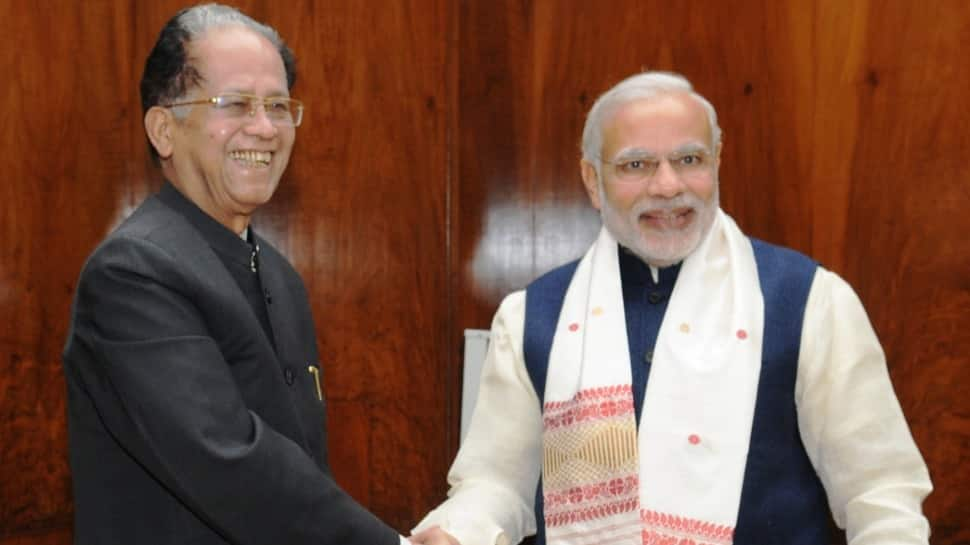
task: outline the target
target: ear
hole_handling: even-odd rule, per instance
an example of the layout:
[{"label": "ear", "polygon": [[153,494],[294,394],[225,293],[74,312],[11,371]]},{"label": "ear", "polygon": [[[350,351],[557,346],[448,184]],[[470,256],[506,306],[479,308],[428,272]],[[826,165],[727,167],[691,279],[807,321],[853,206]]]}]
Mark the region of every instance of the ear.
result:
[{"label": "ear", "polygon": [[157,106],[153,106],[146,113],[144,119],[144,124],[147,136],[158,154],[163,159],[170,157],[173,151],[174,143],[175,120],[170,110]]},{"label": "ear", "polygon": [[595,209],[600,210],[601,206],[600,199],[599,178],[596,172],[595,166],[590,162],[583,158],[580,163],[582,176],[584,185],[592,205]]}]

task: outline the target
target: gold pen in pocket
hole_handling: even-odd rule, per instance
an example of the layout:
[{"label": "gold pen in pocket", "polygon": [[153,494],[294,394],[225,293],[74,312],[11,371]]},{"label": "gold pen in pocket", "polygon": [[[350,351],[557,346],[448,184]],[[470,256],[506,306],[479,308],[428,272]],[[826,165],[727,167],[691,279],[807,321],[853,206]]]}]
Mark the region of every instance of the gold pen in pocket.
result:
[{"label": "gold pen in pocket", "polygon": [[310,365],[308,367],[308,372],[313,375],[314,380],[319,401],[322,401],[322,392],[320,384],[319,370],[316,366]]}]

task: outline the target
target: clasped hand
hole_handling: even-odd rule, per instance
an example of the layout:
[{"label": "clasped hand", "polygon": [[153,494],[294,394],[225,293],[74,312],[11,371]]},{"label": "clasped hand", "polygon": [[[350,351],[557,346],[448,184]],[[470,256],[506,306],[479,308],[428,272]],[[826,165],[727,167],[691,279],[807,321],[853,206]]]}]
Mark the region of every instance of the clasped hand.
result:
[{"label": "clasped hand", "polygon": [[461,545],[455,538],[437,526],[433,526],[429,528],[412,535],[408,538],[413,544],[420,545]]}]

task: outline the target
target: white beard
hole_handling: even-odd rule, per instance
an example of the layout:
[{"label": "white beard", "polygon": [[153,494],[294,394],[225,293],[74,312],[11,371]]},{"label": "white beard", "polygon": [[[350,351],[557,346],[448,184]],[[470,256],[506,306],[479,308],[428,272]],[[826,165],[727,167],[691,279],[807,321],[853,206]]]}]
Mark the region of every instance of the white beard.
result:
[{"label": "white beard", "polygon": [[[649,265],[664,267],[679,263],[696,249],[712,225],[719,205],[719,192],[717,180],[714,181],[714,192],[707,203],[695,195],[686,193],[672,199],[643,199],[635,204],[628,215],[624,216],[613,208],[606,197],[602,182],[599,187],[602,220],[607,229],[617,242],[632,252]],[[639,219],[646,211],[671,210],[685,207],[693,208],[696,212],[693,221],[683,229],[662,232],[641,228]]]}]

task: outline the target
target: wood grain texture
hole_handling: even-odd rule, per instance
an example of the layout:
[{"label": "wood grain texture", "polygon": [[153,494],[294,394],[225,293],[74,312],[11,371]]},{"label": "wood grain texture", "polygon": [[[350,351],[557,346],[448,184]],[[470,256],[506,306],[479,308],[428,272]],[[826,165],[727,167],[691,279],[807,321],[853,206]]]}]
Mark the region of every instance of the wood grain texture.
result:
[{"label": "wood grain texture", "polygon": [[[885,347],[894,384],[916,440],[928,462],[936,489],[924,505],[934,528],[933,543],[970,543],[970,495],[965,488],[970,481],[970,399],[964,394],[970,382],[966,373],[970,359],[970,338],[962,328],[970,316],[970,196],[970,165],[965,158],[970,145],[970,79],[962,51],[970,42],[970,10],[964,3],[948,2],[922,6],[905,4],[890,12],[873,10],[867,36],[868,56],[857,103],[860,124],[867,127],[858,140],[852,166],[849,192],[847,225],[844,233],[844,274],[856,288]],[[885,29],[896,29],[891,37]]]},{"label": "wood grain texture", "polygon": [[[60,359],[75,280],[85,256],[123,214],[130,200],[131,188],[127,183],[133,159],[129,100],[133,85],[128,73],[131,53],[114,32],[125,19],[127,6],[96,2],[83,9],[64,1],[58,14],[4,2],[0,8],[0,31],[12,40],[0,53],[0,65],[8,80],[0,89],[0,140],[5,151],[0,161],[6,178],[0,186],[0,228],[7,248],[0,263],[0,313],[5,317],[0,326],[0,435],[0,539],[20,532],[39,533],[69,524],[71,515],[70,484],[64,416],[65,394]],[[58,33],[50,29],[71,24],[72,30]]]}]

